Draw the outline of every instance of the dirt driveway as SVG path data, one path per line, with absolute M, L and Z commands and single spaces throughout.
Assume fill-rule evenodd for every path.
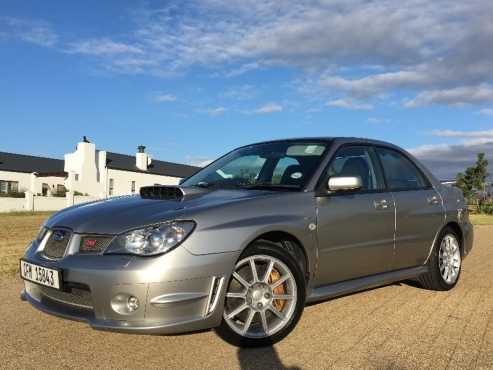
M 493 368 L 493 226 L 478 226 L 476 230 L 475 247 L 463 266 L 463 274 L 457 288 L 450 292 L 431 292 L 406 284 L 397 284 L 352 295 L 308 307 L 295 331 L 282 342 L 272 348 L 256 350 L 239 350 L 223 342 L 211 331 L 193 334 L 167 337 L 127 335 L 94 331 L 84 324 L 55 318 L 39 312 L 18 299 L 22 284 L 18 279 L 0 276 L 0 368 L 132 368 L 221 369 L 240 368 L 245 369 L 276 368 L 307 369 L 311 368 L 404 369 L 418 368 L 443 369 Z

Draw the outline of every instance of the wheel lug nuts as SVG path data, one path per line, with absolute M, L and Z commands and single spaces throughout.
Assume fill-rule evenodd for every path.
M 260 310 L 263 306 L 263 305 L 260 301 L 257 305 L 257 306 Z
M 266 299 L 270 299 L 270 297 L 271 297 L 269 293 L 265 293 L 264 296 Z

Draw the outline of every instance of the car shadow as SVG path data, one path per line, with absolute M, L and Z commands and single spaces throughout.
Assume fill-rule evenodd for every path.
M 242 370 L 254 369 L 278 369 L 297 370 L 301 370 L 301 368 L 296 366 L 292 367 L 286 367 L 282 362 L 276 350 L 272 345 L 268 347 L 256 348 L 239 348 L 237 354 L 239 363 Z

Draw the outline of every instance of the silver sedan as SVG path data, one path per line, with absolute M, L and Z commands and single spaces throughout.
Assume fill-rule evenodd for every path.
M 228 342 L 242 346 L 269 345 L 287 336 L 296 325 L 306 304 L 400 280 L 417 279 L 425 289 L 446 290 L 454 287 L 460 276 L 462 259 L 471 251 L 473 233 L 463 196 L 458 189 L 441 185 L 434 176 L 408 153 L 391 144 L 374 140 L 347 138 L 304 138 L 268 142 L 245 146 L 228 153 L 177 186 L 142 187 L 139 195 L 109 199 L 76 206 L 60 211 L 48 219 L 20 262 L 21 277 L 26 281 L 21 297 L 39 310 L 62 317 L 85 321 L 94 328 L 135 333 L 171 334 L 213 328 Z

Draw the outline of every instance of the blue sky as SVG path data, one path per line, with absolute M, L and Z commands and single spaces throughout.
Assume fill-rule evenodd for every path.
M 155 158 L 198 165 L 240 145 L 267 139 L 302 136 L 363 136 L 391 141 L 408 149 L 428 163 L 441 178 L 453 177 L 456 171 L 472 161 L 479 150 L 493 153 L 493 51 L 491 47 L 493 10 L 488 1 L 462 2 L 410 0 L 403 5 L 396 1 L 331 0 L 286 2 L 243 0 L 162 1 L 118 1 L 50 2 L 5 0 L 0 13 L 0 95 L 1 151 L 58 157 L 73 150 L 75 143 L 85 134 L 102 149 L 131 154 L 142 143 Z

